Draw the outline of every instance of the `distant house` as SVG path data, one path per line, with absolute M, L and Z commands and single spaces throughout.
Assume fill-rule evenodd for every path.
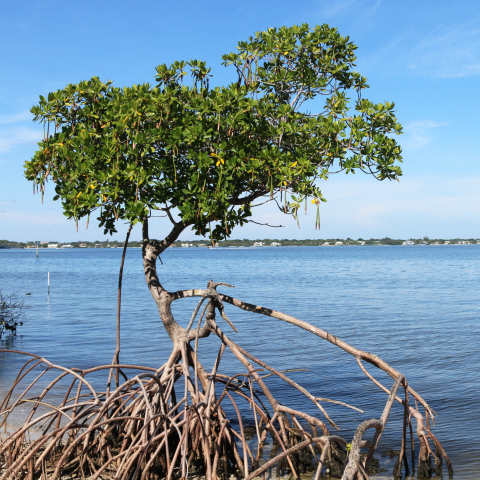
M 264 243 L 262 242 L 254 242 L 253 247 L 263 247 L 264 245 Z
M 80 243 L 79 246 L 81 248 L 86 248 L 87 247 L 86 243 Z
M 479 244 L 480 244 L 480 240 L 477 240 L 476 243 Z
M 323 246 L 324 245 L 325 246 L 329 246 L 329 242 L 324 242 Z
M 335 246 L 343 246 L 343 242 L 339 241 L 338 240 L 335 244 Z
M 62 248 L 72 248 L 74 247 L 70 244 L 66 244 L 62 245 Z
M 48 248 L 52 248 L 56 249 L 58 248 L 58 244 L 50 243 L 48 244 Z
M 185 244 L 181 244 L 181 247 L 187 248 L 191 246 L 190 244 L 186 243 Z
M 415 242 L 411 240 L 406 240 L 408 241 L 404 241 L 403 244 L 404 245 L 414 245 L 415 243 Z
M 358 241 L 358 244 L 361 245 L 365 245 L 366 242 L 364 241 Z
M 423 241 L 422 240 L 421 245 L 427 245 L 429 244 L 425 241 Z
M 445 241 L 444 242 L 445 245 L 449 245 L 451 242 L 447 240 Z
M 456 243 L 459 245 L 466 245 L 471 243 L 468 241 L 461 240 Z
M 277 247 L 281 246 L 281 244 L 277 242 L 272 242 L 271 245 L 273 247 Z

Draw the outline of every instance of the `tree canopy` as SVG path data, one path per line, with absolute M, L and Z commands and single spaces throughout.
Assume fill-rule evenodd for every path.
M 99 224 L 109 233 L 115 232 L 116 221 L 141 222 L 156 210 L 162 211 L 175 223 L 173 216 L 179 216 L 183 226 L 191 226 L 196 234 L 209 236 L 214 240 L 228 237 L 235 226 L 252 220 L 252 201 L 260 197 L 275 201 L 283 212 L 297 216 L 301 202 L 319 204 L 323 199 L 319 183 L 333 173 L 362 171 L 379 179 L 396 179 L 400 176 L 401 148 L 392 136 L 402 132 L 394 113 L 394 103 L 374 103 L 362 97 L 362 91 L 368 87 L 367 79 L 354 70 L 356 45 L 327 24 L 311 28 L 305 24 L 260 32 L 238 44 L 237 52 L 223 55 L 223 65 L 233 70 L 232 84 L 212 87 L 212 72 L 202 60 L 181 61 L 157 67 L 154 86 L 147 83 L 119 88 L 96 77 L 51 93 L 31 109 L 36 121 L 43 123 L 45 134 L 33 158 L 25 163 L 25 175 L 43 195 L 49 177 L 55 183 L 56 199 L 61 199 L 65 215 L 77 221 L 97 211 Z

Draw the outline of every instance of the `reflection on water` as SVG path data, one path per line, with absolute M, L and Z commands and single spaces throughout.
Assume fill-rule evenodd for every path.
M 217 249 L 173 248 L 162 254 L 163 266 L 159 265 L 161 280 L 167 289 L 204 288 L 209 279 L 236 285 L 238 289 L 225 291 L 235 297 L 294 315 L 328 331 L 357 347 L 375 353 L 405 374 L 412 387 L 422 394 L 438 414 L 435 431 L 452 459 L 456 479 L 476 479 L 480 470 L 480 453 L 476 438 L 479 430 L 480 382 L 478 374 L 480 343 L 479 307 L 480 247 L 476 246 L 416 247 L 321 247 Z M 5 292 L 32 293 L 27 299 L 31 321 L 18 331 L 18 338 L 1 343 L 1 348 L 13 348 L 41 355 L 58 364 L 83 368 L 110 363 L 115 347 L 116 284 L 122 249 L 74 249 L 70 250 L 41 251 L 38 260 L 33 250 L 0 250 L 0 286 Z M 369 418 L 379 418 L 387 398 L 360 370 L 352 357 L 319 339 L 282 322 L 242 311 L 227 305 L 227 313 L 240 332 L 235 334 L 219 321 L 231 338 L 255 355 L 280 370 L 296 368 L 309 370 L 289 373 L 291 377 L 317 396 L 340 400 L 362 409 L 364 414 L 333 404 L 326 404 L 328 412 L 340 427 L 342 436 L 349 439 L 360 422 Z M 163 364 L 170 352 L 170 340 L 163 330 L 143 276 L 140 249 L 130 249 L 127 254 L 122 299 L 122 362 L 153 366 Z M 274 393 L 285 403 L 314 415 L 321 415 L 317 409 L 272 376 L 267 381 Z M 380 452 L 399 448 L 403 408 L 395 405 L 381 441 Z M 19 356 L 0 353 L 0 399 L 5 394 L 23 360 Z M 196 299 L 183 299 L 172 306 L 179 323 L 188 324 Z M 202 339 L 201 361 L 211 368 L 219 346 L 217 339 Z M 227 353 L 222 361 L 224 374 L 244 371 Z M 369 371 L 390 387 L 393 381 L 370 367 Z M 47 271 L 50 275 L 50 296 L 47 287 Z

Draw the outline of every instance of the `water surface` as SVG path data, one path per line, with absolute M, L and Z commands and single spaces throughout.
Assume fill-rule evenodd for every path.
M 285 247 L 269 248 L 171 248 L 162 255 L 163 265 L 158 266 L 162 284 L 169 290 L 205 287 L 209 279 L 236 285 L 236 290 L 218 288 L 223 292 L 252 303 L 276 309 L 307 321 L 362 349 L 375 353 L 404 374 L 414 389 L 420 392 L 438 414 L 434 430 L 451 458 L 457 479 L 472 479 L 480 476 L 480 450 L 478 442 L 480 399 L 479 361 L 480 345 L 480 246 Z M 37 260 L 34 250 L 13 250 L 0 250 L 0 288 L 6 293 L 16 291 L 31 305 L 29 322 L 9 345 L 13 348 L 41 355 L 58 364 L 85 368 L 111 362 L 115 346 L 116 295 L 121 249 L 85 249 L 41 250 Z M 362 373 L 352 357 L 320 339 L 283 322 L 239 310 L 227 304 L 227 313 L 240 331 L 236 334 L 220 319 L 219 324 L 231 338 L 255 355 L 279 369 L 302 368 L 310 370 L 289 375 L 317 396 L 341 400 L 365 410 L 364 414 L 330 404 L 325 407 L 342 429 L 340 433 L 349 441 L 357 425 L 364 419 L 380 417 L 387 397 Z M 126 260 L 122 301 L 122 362 L 154 366 L 162 365 L 170 352 L 170 340 L 164 331 L 144 280 L 140 249 L 129 249 Z M 380 451 L 399 449 L 403 407 L 395 405 L 380 444 Z M 270 377 L 268 383 L 282 402 L 320 416 L 320 412 L 290 388 Z M 22 359 L 17 356 L 0 353 L 0 397 L 15 376 Z M 187 324 L 197 299 L 184 299 L 175 303 L 173 309 L 179 323 Z M 210 338 L 203 340 L 202 361 L 210 368 L 220 343 Z M 240 373 L 244 368 L 227 355 L 222 366 L 225 373 Z M 390 387 L 392 380 L 370 367 L 370 372 Z M 51 278 L 51 295 L 47 295 L 47 271 Z

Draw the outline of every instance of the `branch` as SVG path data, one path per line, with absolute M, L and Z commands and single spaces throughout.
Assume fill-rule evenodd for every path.
M 177 225 L 177 221 L 176 223 L 172 216 L 170 212 L 170 208 L 166 206 L 165 209 L 165 210 L 167 214 L 169 219 L 173 225 Z
M 284 228 L 284 226 L 280 225 L 276 226 L 270 225 L 267 223 L 260 223 L 252 220 L 248 220 L 249 223 L 254 223 L 258 225 L 271 227 L 272 228 Z
M 229 303 L 241 309 L 281 320 L 299 327 L 314 334 L 340 348 L 353 356 L 364 360 L 382 370 L 395 379 L 400 375 L 400 373 L 376 355 L 370 353 L 356 348 L 343 341 L 337 337 L 325 331 L 306 322 L 274 310 L 259 306 L 253 305 L 220 293 L 220 301 Z M 426 401 L 408 385 L 408 390 L 424 407 L 434 420 L 433 413 Z M 399 399 L 402 404 L 403 402 L 401 399 Z

